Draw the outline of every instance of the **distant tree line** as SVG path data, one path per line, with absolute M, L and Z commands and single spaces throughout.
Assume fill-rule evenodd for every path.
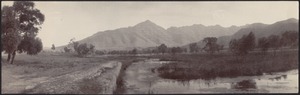
M 258 43 L 257 47 L 261 49 L 260 50 L 264 53 L 266 53 L 270 48 L 273 49 L 274 56 L 276 54 L 276 50 L 277 50 L 284 47 L 295 48 L 299 46 L 299 39 L 298 41 L 299 36 L 299 32 L 293 31 L 287 31 L 285 32 L 280 36 L 278 35 L 271 35 L 267 37 L 263 37 L 258 39 Z
M 267 37 L 262 37 L 258 39 L 257 44 L 256 43 L 255 37 L 253 33 L 251 32 L 247 35 L 242 35 L 244 36 L 239 39 L 232 39 L 229 44 L 229 47 L 230 51 L 237 55 L 245 55 L 256 48 L 260 49 L 261 52 L 266 53 L 270 48 L 273 49 L 274 56 L 276 54 L 276 50 L 277 50 L 284 47 L 294 48 L 299 46 L 299 42 L 298 40 L 299 36 L 299 32 L 293 31 L 285 31 L 281 36 L 279 35 L 271 35 Z

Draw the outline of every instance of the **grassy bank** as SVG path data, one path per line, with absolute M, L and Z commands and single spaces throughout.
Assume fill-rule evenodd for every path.
M 274 56 L 272 53 L 268 54 L 255 53 L 251 53 L 245 56 L 235 56 L 231 54 L 225 53 L 213 55 L 201 54 L 195 54 L 187 55 L 183 54 L 177 55 L 161 55 L 156 57 L 162 59 L 160 60 L 177 61 L 170 64 L 166 64 L 159 68 L 158 69 L 161 77 L 171 79 L 175 79 L 186 80 L 202 78 L 203 79 L 209 79 L 219 77 L 229 77 L 246 76 L 261 75 L 264 73 L 280 72 L 298 68 L 298 50 L 296 51 L 285 51 L 279 52 Z

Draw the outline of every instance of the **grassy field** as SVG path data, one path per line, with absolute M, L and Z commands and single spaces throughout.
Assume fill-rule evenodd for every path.
M 212 55 L 202 54 L 189 54 L 183 55 L 185 54 L 175 55 L 164 55 L 156 56 L 156 58 L 160 58 L 161 60 L 172 61 L 176 61 L 170 64 L 166 64 L 159 68 L 158 69 L 161 77 L 171 79 L 175 79 L 186 80 L 202 78 L 203 79 L 209 79 L 219 77 L 231 77 L 244 76 L 261 75 L 264 73 L 268 73 L 285 71 L 298 68 L 298 50 L 296 51 L 285 51 L 279 52 L 274 56 L 271 52 L 268 54 L 255 53 L 251 53 L 245 56 L 235 56 L 228 53 L 224 53 Z

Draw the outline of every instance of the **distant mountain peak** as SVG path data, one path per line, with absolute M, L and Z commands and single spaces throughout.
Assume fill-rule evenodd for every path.
M 139 26 L 144 25 L 142 26 L 147 25 L 156 25 L 156 24 L 149 20 L 145 20 L 147 21 L 142 21 L 144 22 L 139 23 L 136 25 L 134 26 Z
M 145 20 L 147 21 L 144 21 L 135 25 L 134 27 L 137 28 L 150 28 L 161 29 L 165 29 L 160 26 L 156 24 L 149 20 Z
M 143 22 L 151 23 L 153 23 L 149 20 L 147 20 Z
M 191 26 L 195 26 L 206 27 L 204 25 L 200 24 L 194 24 Z
M 207 26 L 200 24 L 195 24 L 187 26 L 173 26 L 166 29 L 156 24 L 149 20 L 142 21 L 139 23 L 133 26 L 120 28 L 112 30 L 108 30 L 99 32 L 78 42 L 82 43 L 86 43 L 93 44 L 96 50 L 129 50 L 135 48 L 141 48 L 154 47 L 158 46 L 163 43 L 171 47 L 176 46 L 180 46 L 195 42 L 201 41 L 204 37 L 218 37 L 218 43 L 228 46 L 229 41 L 236 38 L 236 39 L 248 34 L 252 30 L 257 38 L 274 34 L 279 34 L 283 31 L 292 30 L 299 30 L 298 24 L 298 19 L 291 18 L 278 22 L 284 22 L 277 24 L 268 24 L 256 23 L 248 24 L 245 26 L 236 26 L 234 25 L 230 27 L 225 27 L 218 25 L 213 25 Z M 63 46 L 58 49 L 63 51 Z M 296 21 L 297 23 L 293 23 Z
M 290 18 L 288 19 L 286 20 L 288 21 L 299 21 L 295 18 Z
M 215 25 L 213 26 L 215 27 L 223 27 L 221 25 L 217 24 Z
M 298 20 L 294 18 L 290 18 L 285 20 L 277 22 L 275 23 L 298 23 Z

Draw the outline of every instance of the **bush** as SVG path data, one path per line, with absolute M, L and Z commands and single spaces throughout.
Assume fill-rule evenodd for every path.
M 103 51 L 97 50 L 96 49 L 95 54 L 100 55 L 104 55 L 106 53 Z
M 69 52 L 72 50 L 67 47 L 64 47 L 64 51 L 68 53 Z
M 91 44 L 89 45 L 85 43 L 81 44 L 77 45 L 79 46 L 75 45 L 78 47 L 74 47 L 76 52 L 77 52 L 79 56 L 84 56 L 94 53 L 95 50 L 94 49 L 95 46 Z

